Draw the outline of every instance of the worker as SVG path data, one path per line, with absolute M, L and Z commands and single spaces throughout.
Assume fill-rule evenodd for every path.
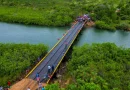
M 49 64 L 48 68 L 48 72 L 46 73 L 50 74 L 51 72 L 51 66 Z
M 39 73 L 36 73 L 36 77 L 39 77 Z
M 42 90 L 45 90 L 44 86 L 43 85 Z
M 52 73 L 54 70 L 54 65 L 52 65 Z
M 9 88 L 10 88 L 11 82 L 9 80 L 7 83 Z
M 42 84 L 43 83 L 39 82 L 39 90 L 43 89 L 42 88 Z
M 4 87 L 0 86 L 0 90 L 3 90 L 3 88 Z
M 40 77 L 38 72 L 36 75 L 37 82 L 41 81 L 40 80 Z
M 28 74 L 29 70 L 28 68 L 26 71 L 26 74 Z

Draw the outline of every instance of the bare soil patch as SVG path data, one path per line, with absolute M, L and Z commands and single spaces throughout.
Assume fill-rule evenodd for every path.
M 9 90 L 27 90 L 27 89 L 29 86 L 31 90 L 37 90 L 38 86 L 38 85 L 37 81 L 27 78 L 23 79 L 12 86 L 11 87 Z M 43 86 L 46 86 L 46 84 L 42 83 Z

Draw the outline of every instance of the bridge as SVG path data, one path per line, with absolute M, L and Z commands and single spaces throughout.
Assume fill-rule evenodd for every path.
M 45 56 L 45 57 L 41 59 L 37 65 L 27 74 L 25 78 L 28 79 L 29 79 L 27 83 L 20 89 L 18 90 L 26 90 L 28 86 L 31 87 L 31 90 L 36 90 L 34 89 L 33 89 L 37 84 L 36 79 L 36 74 L 39 73 L 40 81 L 41 83 L 42 81 L 43 85 L 48 84 L 52 76 L 53 76 L 57 69 L 60 64 L 68 51 L 71 46 L 78 35 L 87 21 L 88 20 L 85 20 L 81 22 L 79 21 L 77 21 L 64 35 L 56 44 Z M 50 77 L 46 78 L 43 76 L 46 76 L 48 72 L 48 66 L 52 66 L 52 65 L 54 66 L 54 70 L 51 72 Z M 39 86 L 35 87 L 37 88 Z M 24 80 L 23 83 L 25 82 Z M 9 89 L 12 90 L 14 89 Z M 17 90 L 16 88 L 15 90 Z

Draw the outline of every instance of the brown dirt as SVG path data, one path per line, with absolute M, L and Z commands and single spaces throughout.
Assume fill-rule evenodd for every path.
M 34 80 L 27 78 L 25 79 L 24 79 L 20 81 L 12 86 L 11 87 L 9 90 L 27 90 L 27 89 L 29 86 L 31 90 L 36 90 L 38 87 L 38 83 Z M 42 83 L 43 86 L 46 86 L 46 84 Z
M 91 27 L 95 25 L 96 24 L 92 21 L 88 22 L 86 24 L 87 27 Z

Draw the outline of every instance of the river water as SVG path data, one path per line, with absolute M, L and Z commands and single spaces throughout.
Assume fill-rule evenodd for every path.
M 57 43 L 59 37 L 60 39 L 63 35 L 70 27 L 52 27 L 36 26 L 28 25 L 14 24 L 10 24 L 1 22 L 0 25 L 0 42 L 3 43 L 27 43 L 34 44 L 43 43 L 49 46 L 49 50 L 50 49 Z M 127 48 L 130 48 L 130 32 L 123 31 L 119 30 L 117 30 L 114 32 L 109 31 L 105 30 L 101 30 L 93 28 L 85 28 L 87 29 L 83 29 L 83 30 L 80 35 L 79 35 L 75 45 L 80 46 L 84 44 L 84 43 L 88 43 L 90 44 L 95 43 L 112 42 L 119 46 L 123 46 Z

